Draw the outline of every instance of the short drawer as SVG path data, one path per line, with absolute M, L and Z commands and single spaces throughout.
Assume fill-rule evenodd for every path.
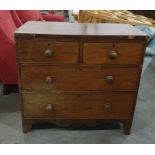
M 79 56 L 78 58 L 79 44 L 76 42 L 60 42 L 45 40 L 22 40 L 24 41 L 20 41 L 20 45 L 18 46 L 17 44 L 18 53 L 18 57 L 19 61 L 27 61 L 42 62 L 59 63 L 66 63 L 77 64 L 78 62 Z
M 142 60 L 144 48 L 144 44 L 142 43 L 85 43 L 84 46 L 83 63 L 86 64 L 138 64 L 142 63 Z
M 21 68 L 21 79 L 22 89 L 35 90 L 59 91 L 87 91 L 92 90 L 90 91 L 115 90 L 137 90 L 137 86 L 139 77 L 139 72 L 138 68 L 133 67 L 127 68 L 118 68 L 113 67 L 105 68 L 107 67 L 83 66 L 56 66 L 52 65 L 46 66 L 47 65 L 42 66 L 36 65 L 31 66 L 27 65 L 23 65 Z
M 23 109 L 24 117 L 37 118 L 41 118 L 45 117 L 50 118 L 70 118 L 72 119 L 76 118 L 80 119 L 81 118 L 93 118 L 91 119 L 98 118 L 113 118 L 130 117 L 132 113 L 134 105 L 135 99 L 135 94 L 125 93 L 111 93 L 107 94 L 99 93 L 65 93 L 57 94 L 53 93 L 49 94 L 41 93 L 23 93 Z

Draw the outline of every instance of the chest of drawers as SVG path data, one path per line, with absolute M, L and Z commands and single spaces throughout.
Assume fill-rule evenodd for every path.
M 33 21 L 27 23 L 17 30 L 15 34 L 17 53 L 17 61 L 19 73 L 19 83 L 22 107 L 23 131 L 26 132 L 30 130 L 33 124 L 39 121 L 45 121 L 49 122 L 52 120 L 65 120 L 69 119 L 74 120 L 94 120 L 117 121 L 123 124 L 123 129 L 125 134 L 129 134 L 133 118 L 139 84 L 147 36 L 132 26 L 124 24 L 90 24 L 39 22 L 31 22 Z

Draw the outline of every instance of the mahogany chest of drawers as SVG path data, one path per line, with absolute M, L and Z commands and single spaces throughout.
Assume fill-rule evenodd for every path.
M 17 53 L 17 61 L 19 73 L 19 84 L 21 96 L 23 125 L 23 131 L 25 132 L 29 131 L 34 123 L 40 121 L 63 120 L 71 119 L 72 120 L 94 120 L 117 121 L 123 124 L 123 129 L 125 134 L 129 134 L 130 132 L 135 107 L 141 72 L 147 36 L 132 26 L 124 24 L 89 24 L 67 23 L 43 22 L 33 22 L 31 21 L 19 28 L 15 33 Z

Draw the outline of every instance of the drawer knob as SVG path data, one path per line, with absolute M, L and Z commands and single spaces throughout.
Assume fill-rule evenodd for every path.
M 118 55 L 116 51 L 110 51 L 108 56 L 109 56 L 110 59 L 114 59 L 117 58 Z
M 47 84 L 48 83 L 52 83 L 53 82 L 53 78 L 51 76 L 47 76 L 46 79 Z
M 51 112 L 53 108 L 52 105 L 53 104 L 48 104 L 46 107 L 46 111 Z
M 110 103 L 105 103 L 104 107 L 106 111 L 111 111 L 111 107 Z
M 109 84 L 113 84 L 114 82 L 113 76 L 109 75 L 111 76 L 107 76 L 106 78 L 106 82 Z
M 53 51 L 50 49 L 46 49 L 44 53 L 44 56 L 47 57 L 51 57 L 53 55 Z

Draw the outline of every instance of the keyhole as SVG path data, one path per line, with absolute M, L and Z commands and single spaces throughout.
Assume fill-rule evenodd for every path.
M 82 71 L 82 68 L 79 68 L 79 71 Z
M 79 99 L 81 96 L 80 94 L 77 95 Z
M 116 44 L 115 46 L 115 43 L 113 43 L 112 48 L 115 48 Z

